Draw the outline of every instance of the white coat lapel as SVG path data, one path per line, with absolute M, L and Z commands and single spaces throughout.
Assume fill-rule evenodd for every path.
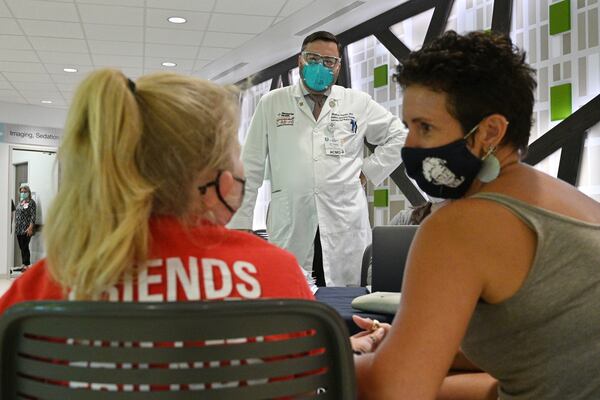
M 332 86 L 330 94 L 324 104 L 318 119 L 317 122 L 318 124 L 322 119 L 326 118 L 329 113 L 336 107 L 338 102 L 341 95 L 341 90 L 345 90 L 341 87 L 337 86 Z
M 312 112 L 307 103 L 300 87 L 300 83 L 295 84 L 293 90 L 294 99 L 295 97 L 296 104 L 301 111 L 306 114 L 306 115 L 310 120 L 314 120 L 314 118 Z

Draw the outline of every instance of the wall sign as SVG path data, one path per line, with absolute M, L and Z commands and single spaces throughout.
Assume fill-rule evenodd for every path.
M 23 125 L 5 124 L 0 123 L 0 142 L 16 144 L 21 144 L 54 147 L 58 147 L 62 134 L 62 130 L 56 128 L 36 127 Z

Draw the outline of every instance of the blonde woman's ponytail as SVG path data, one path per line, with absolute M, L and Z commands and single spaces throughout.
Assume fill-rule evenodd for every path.
M 141 174 L 137 159 L 143 130 L 143 125 L 139 106 L 125 76 L 118 71 L 106 69 L 92 73 L 80 86 L 73 100 L 66 125 L 64 138 L 59 151 L 59 160 L 61 167 L 61 178 L 59 191 L 49 212 L 45 232 L 49 269 L 53 278 L 66 289 L 73 291 L 75 299 L 94 299 L 110 286 L 118 283 L 126 269 L 146 259 L 149 236 L 148 220 L 150 216 L 154 188 Z

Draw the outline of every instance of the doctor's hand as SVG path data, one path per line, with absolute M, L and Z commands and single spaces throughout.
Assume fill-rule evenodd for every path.
M 364 188 L 367 182 L 367 178 L 362 171 L 360 174 L 360 178 L 361 184 Z

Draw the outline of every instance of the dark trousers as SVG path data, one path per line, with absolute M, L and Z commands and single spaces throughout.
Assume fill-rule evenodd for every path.
M 29 245 L 31 237 L 26 234 L 22 234 L 24 235 L 17 235 L 17 238 L 21 254 L 22 261 L 24 265 L 30 265 L 30 254 Z
M 319 287 L 325 287 L 326 285 L 324 274 L 323 266 L 322 249 L 321 245 L 319 229 L 317 227 L 316 235 L 314 241 L 314 246 L 313 267 L 312 276 L 316 281 L 316 285 Z

